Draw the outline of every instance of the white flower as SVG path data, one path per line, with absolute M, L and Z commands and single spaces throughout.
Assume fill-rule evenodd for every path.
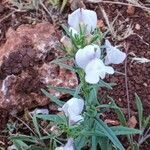
M 62 147 L 58 147 L 54 150 L 73 150 L 73 139 L 71 138 L 70 137 L 64 147 L 60 146 Z
M 86 73 L 85 78 L 86 82 L 91 83 L 89 84 L 94 84 L 98 83 L 100 78 L 103 79 L 104 79 L 106 74 L 109 73 L 107 74 L 112 74 L 114 73 L 114 69 L 112 67 L 106 66 L 105 65 L 101 59 L 100 58 L 101 52 L 99 46 L 95 45 L 89 45 L 85 47 L 86 48 L 80 49 L 78 50 L 75 56 L 75 59 L 77 64 L 80 68 L 84 69 L 85 73 Z
M 95 11 L 85 9 L 81 8 L 80 8 L 76 10 L 68 16 L 68 22 L 69 26 L 76 30 L 78 33 L 80 30 L 80 24 L 82 27 L 82 25 L 86 26 L 87 32 L 89 33 L 95 29 L 97 24 L 97 15 Z
M 104 79 L 107 73 L 110 74 L 114 74 L 114 70 L 113 68 L 109 66 L 105 66 L 105 65 L 102 60 L 96 58 L 94 59 L 88 63 L 88 64 L 85 69 L 86 76 L 85 77 L 86 82 L 93 84 L 94 84 L 98 83 L 100 78 L 103 79 Z
M 85 69 L 85 68 L 90 61 L 96 58 L 100 58 L 101 53 L 100 49 L 98 45 L 89 45 L 83 48 L 84 49 L 79 49 L 76 54 L 75 57 L 76 62 L 79 67 L 83 69 Z
M 105 59 L 105 63 L 106 65 L 111 64 L 118 64 L 122 63 L 125 59 L 126 57 L 126 53 L 125 53 L 121 51 L 115 47 L 111 45 L 111 44 L 107 39 L 105 42 L 106 50 L 106 54 L 107 52 Z
M 59 111 L 63 111 L 68 118 L 69 116 L 69 124 L 73 125 L 73 124 L 83 121 L 84 118 L 80 115 L 82 113 L 84 106 L 84 101 L 81 99 L 76 98 L 72 98 L 66 102 L 61 109 L 60 107 L 59 110 Z

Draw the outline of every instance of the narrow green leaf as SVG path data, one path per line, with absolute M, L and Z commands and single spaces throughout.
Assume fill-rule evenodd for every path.
M 57 124 L 61 124 L 66 123 L 66 117 L 63 115 L 36 115 L 37 118 L 49 121 L 55 122 Z
M 96 121 L 97 125 L 97 129 L 99 129 L 103 131 L 104 133 L 116 147 L 120 150 L 125 150 L 123 146 L 118 139 L 114 133 L 111 129 L 111 128 L 108 127 L 107 124 L 104 123 L 101 119 L 97 119 Z
M 39 137 L 41 137 L 41 134 L 39 129 L 38 124 L 36 117 L 36 115 L 34 115 L 32 119 L 33 123 L 37 133 L 38 133 Z
M 18 150 L 26 150 L 30 148 L 30 146 L 29 146 L 24 142 L 20 140 L 13 140 L 14 145 L 15 145 Z
M 77 150 L 81 150 L 81 148 L 83 148 L 86 144 L 88 141 L 86 137 L 82 135 L 80 136 L 76 139 L 75 138 L 74 145 L 74 149 Z
M 61 62 L 53 62 L 53 63 L 58 65 L 63 68 L 64 68 L 73 72 L 77 72 L 76 71 L 72 66 L 65 64 Z
M 118 118 L 121 123 L 121 125 L 126 126 L 127 123 L 126 120 L 125 116 L 122 110 L 120 110 L 122 109 L 118 107 L 115 102 L 112 98 L 108 96 L 109 100 L 110 99 L 112 103 L 111 105 L 113 105 L 118 108 L 115 109 L 115 113 L 117 114 Z
M 88 103 L 91 104 L 100 104 L 98 102 L 97 95 L 97 91 L 95 87 L 93 87 L 90 91 L 90 93 L 88 99 Z
M 19 140 L 28 142 L 37 143 L 37 141 L 38 141 L 36 137 L 24 135 L 19 134 L 21 135 L 13 136 L 11 136 L 10 139 L 13 140 Z
M 144 121 L 143 126 L 142 124 L 142 128 L 146 128 L 149 124 L 150 126 L 150 116 L 148 116 Z
M 79 94 L 82 86 L 82 83 L 80 83 L 76 88 L 75 92 L 74 93 L 73 97 L 80 98 Z
M 57 58 L 51 61 L 50 64 L 53 63 L 59 63 L 67 61 L 72 59 L 72 58 L 68 56 L 69 57 L 63 57 Z
M 101 150 L 112 150 L 112 144 L 110 143 L 108 138 L 104 137 L 100 137 L 99 139 L 99 143 Z
M 72 95 L 73 97 L 75 92 L 77 90 L 72 88 L 71 90 L 71 88 L 61 87 L 57 86 L 57 87 L 49 85 L 48 87 L 47 85 L 48 88 L 56 90 L 60 92 L 66 93 Z
M 95 150 L 97 150 L 97 142 L 98 144 L 97 137 L 96 136 L 92 136 L 92 148 L 90 149 Z
M 102 87 L 107 88 L 111 90 L 113 88 L 111 87 L 117 84 L 113 83 L 107 83 L 102 80 L 99 80 L 99 83 L 97 85 L 93 85 L 99 88 L 100 87 Z
M 61 107 L 65 104 L 63 103 L 65 102 L 61 101 L 51 94 L 50 93 L 43 89 L 40 90 L 46 95 L 46 96 L 50 98 L 50 100 L 57 104 L 57 105 Z
M 68 36 L 70 36 L 70 31 L 69 33 L 68 27 L 63 24 L 61 26 Z
M 142 129 L 142 125 L 143 113 L 143 106 L 141 101 L 138 95 L 135 93 L 136 103 L 136 104 L 138 111 L 139 125 L 140 129 Z
M 115 127 L 110 127 L 112 131 L 113 131 L 115 135 L 127 135 L 136 134 L 140 134 L 143 132 L 137 129 L 131 128 L 130 128 L 122 126 L 113 126 Z

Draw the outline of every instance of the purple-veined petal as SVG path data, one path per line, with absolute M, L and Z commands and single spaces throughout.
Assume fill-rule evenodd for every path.
M 98 45 L 89 45 L 83 48 L 84 49 L 79 49 L 76 54 L 75 57 L 76 64 L 80 67 L 80 68 L 85 69 L 85 68 L 89 62 L 93 59 L 98 58 L 100 58 L 101 53 L 100 49 Z

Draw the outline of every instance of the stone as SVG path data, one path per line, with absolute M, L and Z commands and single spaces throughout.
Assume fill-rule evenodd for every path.
M 135 26 L 136 31 L 137 30 L 140 30 L 141 28 L 141 26 L 137 23 Z
M 135 7 L 131 5 L 128 5 L 127 10 L 127 14 L 130 15 L 134 15 L 135 11 Z
M 41 88 L 45 88 L 49 85 L 67 87 L 73 88 L 79 83 L 75 74 L 54 64 L 49 63 L 56 58 L 64 56 L 63 52 L 57 50 L 57 48 L 61 34 L 55 30 L 54 26 L 49 23 L 45 22 L 43 23 L 39 23 L 35 25 L 28 25 L 26 24 L 19 26 L 17 30 L 9 29 L 6 34 L 6 41 L 0 48 L 0 109 L 6 109 L 12 112 L 15 111 L 21 111 L 26 108 L 30 109 L 39 106 L 49 105 L 51 101 L 41 92 Z M 59 98 L 63 97 L 64 94 L 53 90 L 49 90 L 49 92 Z M 73 62 L 67 62 L 72 63 Z

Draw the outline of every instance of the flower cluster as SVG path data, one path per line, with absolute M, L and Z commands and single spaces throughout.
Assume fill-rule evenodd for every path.
M 86 45 L 84 48 L 80 49 L 78 49 L 75 55 L 75 61 L 78 67 L 82 68 L 84 70 L 85 74 L 85 81 L 88 83 L 92 84 L 96 84 L 98 83 L 100 78 L 103 79 L 105 78 L 106 74 L 114 74 L 115 71 L 114 70 L 111 66 L 107 66 L 107 65 L 112 64 L 118 64 L 122 63 L 125 59 L 126 58 L 126 54 L 118 49 L 117 47 L 112 46 L 110 42 L 106 38 L 104 46 L 106 50 L 106 55 L 102 60 L 102 51 L 99 46 L 92 43 L 90 45 Z M 86 34 L 90 35 L 96 29 L 97 21 L 97 16 L 95 12 L 90 10 L 85 10 L 81 8 L 82 9 L 78 9 L 71 14 L 70 14 L 68 18 L 69 30 L 74 38 L 75 35 L 79 35 L 80 30 L 81 28 L 85 28 Z M 63 36 L 63 40 L 64 42 L 64 38 Z
M 95 43 L 88 44 L 82 48 L 78 49 L 77 50 L 74 57 L 75 59 L 75 64 L 84 71 L 85 75 L 85 81 L 88 83 L 92 84 L 96 84 L 99 82 L 100 78 L 103 79 L 105 78 L 106 74 L 114 74 L 114 68 L 107 65 L 114 64 L 118 64 L 122 63 L 125 59 L 126 58 L 126 54 L 125 53 L 120 51 L 117 47 L 112 46 L 110 42 L 106 38 L 104 46 L 105 48 L 105 53 L 99 45 Z M 69 16 L 68 21 L 69 27 L 69 31 L 72 35 L 72 37 L 76 37 L 80 35 L 80 31 L 84 28 L 85 30 L 85 34 L 88 34 L 89 36 L 93 33 L 96 28 L 97 24 L 97 16 L 95 12 L 90 10 L 86 10 L 81 8 L 82 9 L 78 9 L 71 14 Z M 59 111 L 63 111 L 66 117 L 68 117 L 69 121 L 69 125 L 72 125 L 80 123 L 84 120 L 83 116 L 81 114 L 84 108 L 84 99 L 72 98 L 66 102 L 62 107 L 63 108 L 59 108 Z M 57 150 L 69 150 L 73 149 L 72 142 L 73 144 L 73 139 L 69 139 L 67 143 L 64 147 L 59 147 L 55 149 Z M 64 43 L 66 48 L 70 48 L 71 47 L 71 43 L 68 38 L 68 37 L 64 36 L 60 42 Z

